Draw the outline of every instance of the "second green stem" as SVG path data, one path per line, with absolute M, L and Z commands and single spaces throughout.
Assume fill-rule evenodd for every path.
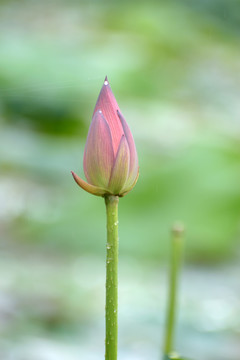
M 174 344 L 173 346 L 174 339 L 174 335 L 176 316 L 177 297 L 178 283 L 179 273 L 181 265 L 182 260 L 183 240 L 183 234 L 184 230 L 182 225 L 175 225 L 172 230 L 172 239 L 170 268 L 169 289 L 168 303 L 166 324 L 165 339 L 164 350 L 164 354 L 167 355 L 174 351 Z

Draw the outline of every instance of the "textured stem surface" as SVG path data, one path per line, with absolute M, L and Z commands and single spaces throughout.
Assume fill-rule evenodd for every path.
M 117 353 L 118 331 L 118 205 L 119 197 L 110 195 L 105 197 L 106 210 L 107 216 L 107 250 L 106 273 L 106 321 L 105 360 L 117 360 Z
M 176 316 L 177 294 L 179 273 L 181 265 L 182 259 L 183 237 L 183 232 L 184 230 L 182 226 L 178 225 L 173 227 L 172 236 L 170 269 L 169 284 L 169 290 L 167 314 L 166 325 L 165 339 L 164 350 L 165 355 L 169 354 L 174 351 L 173 345 Z

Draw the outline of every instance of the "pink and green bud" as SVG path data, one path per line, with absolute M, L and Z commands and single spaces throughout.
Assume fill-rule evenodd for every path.
M 71 172 L 77 184 L 85 190 L 95 195 L 102 196 L 109 194 L 123 196 L 133 188 L 137 181 L 139 169 L 136 149 L 133 137 L 129 128 L 119 108 L 108 81 L 106 77 L 95 107 L 92 120 L 88 134 L 87 140 L 84 153 L 83 167 L 87 182 L 86 182 L 73 172 Z

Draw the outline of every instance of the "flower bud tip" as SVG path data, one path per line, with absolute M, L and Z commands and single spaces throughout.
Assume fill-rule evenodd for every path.
M 109 83 L 107 76 L 106 76 L 104 81 L 104 85 L 108 85 Z

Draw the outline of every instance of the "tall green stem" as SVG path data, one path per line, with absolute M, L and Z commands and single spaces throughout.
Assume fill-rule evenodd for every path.
M 118 203 L 119 199 L 118 196 L 109 196 L 111 195 L 105 197 L 106 210 L 107 216 L 107 250 L 106 273 L 106 328 L 105 351 L 105 360 L 117 360 L 117 353 L 118 331 Z
M 178 281 L 179 275 L 182 259 L 183 237 L 184 228 L 180 225 L 175 225 L 172 230 L 171 257 L 170 265 L 169 284 L 169 290 L 167 314 L 165 335 L 164 352 L 166 356 L 174 351 L 174 344 L 173 346 L 174 339 L 174 335 L 176 316 L 177 295 L 178 285 Z

